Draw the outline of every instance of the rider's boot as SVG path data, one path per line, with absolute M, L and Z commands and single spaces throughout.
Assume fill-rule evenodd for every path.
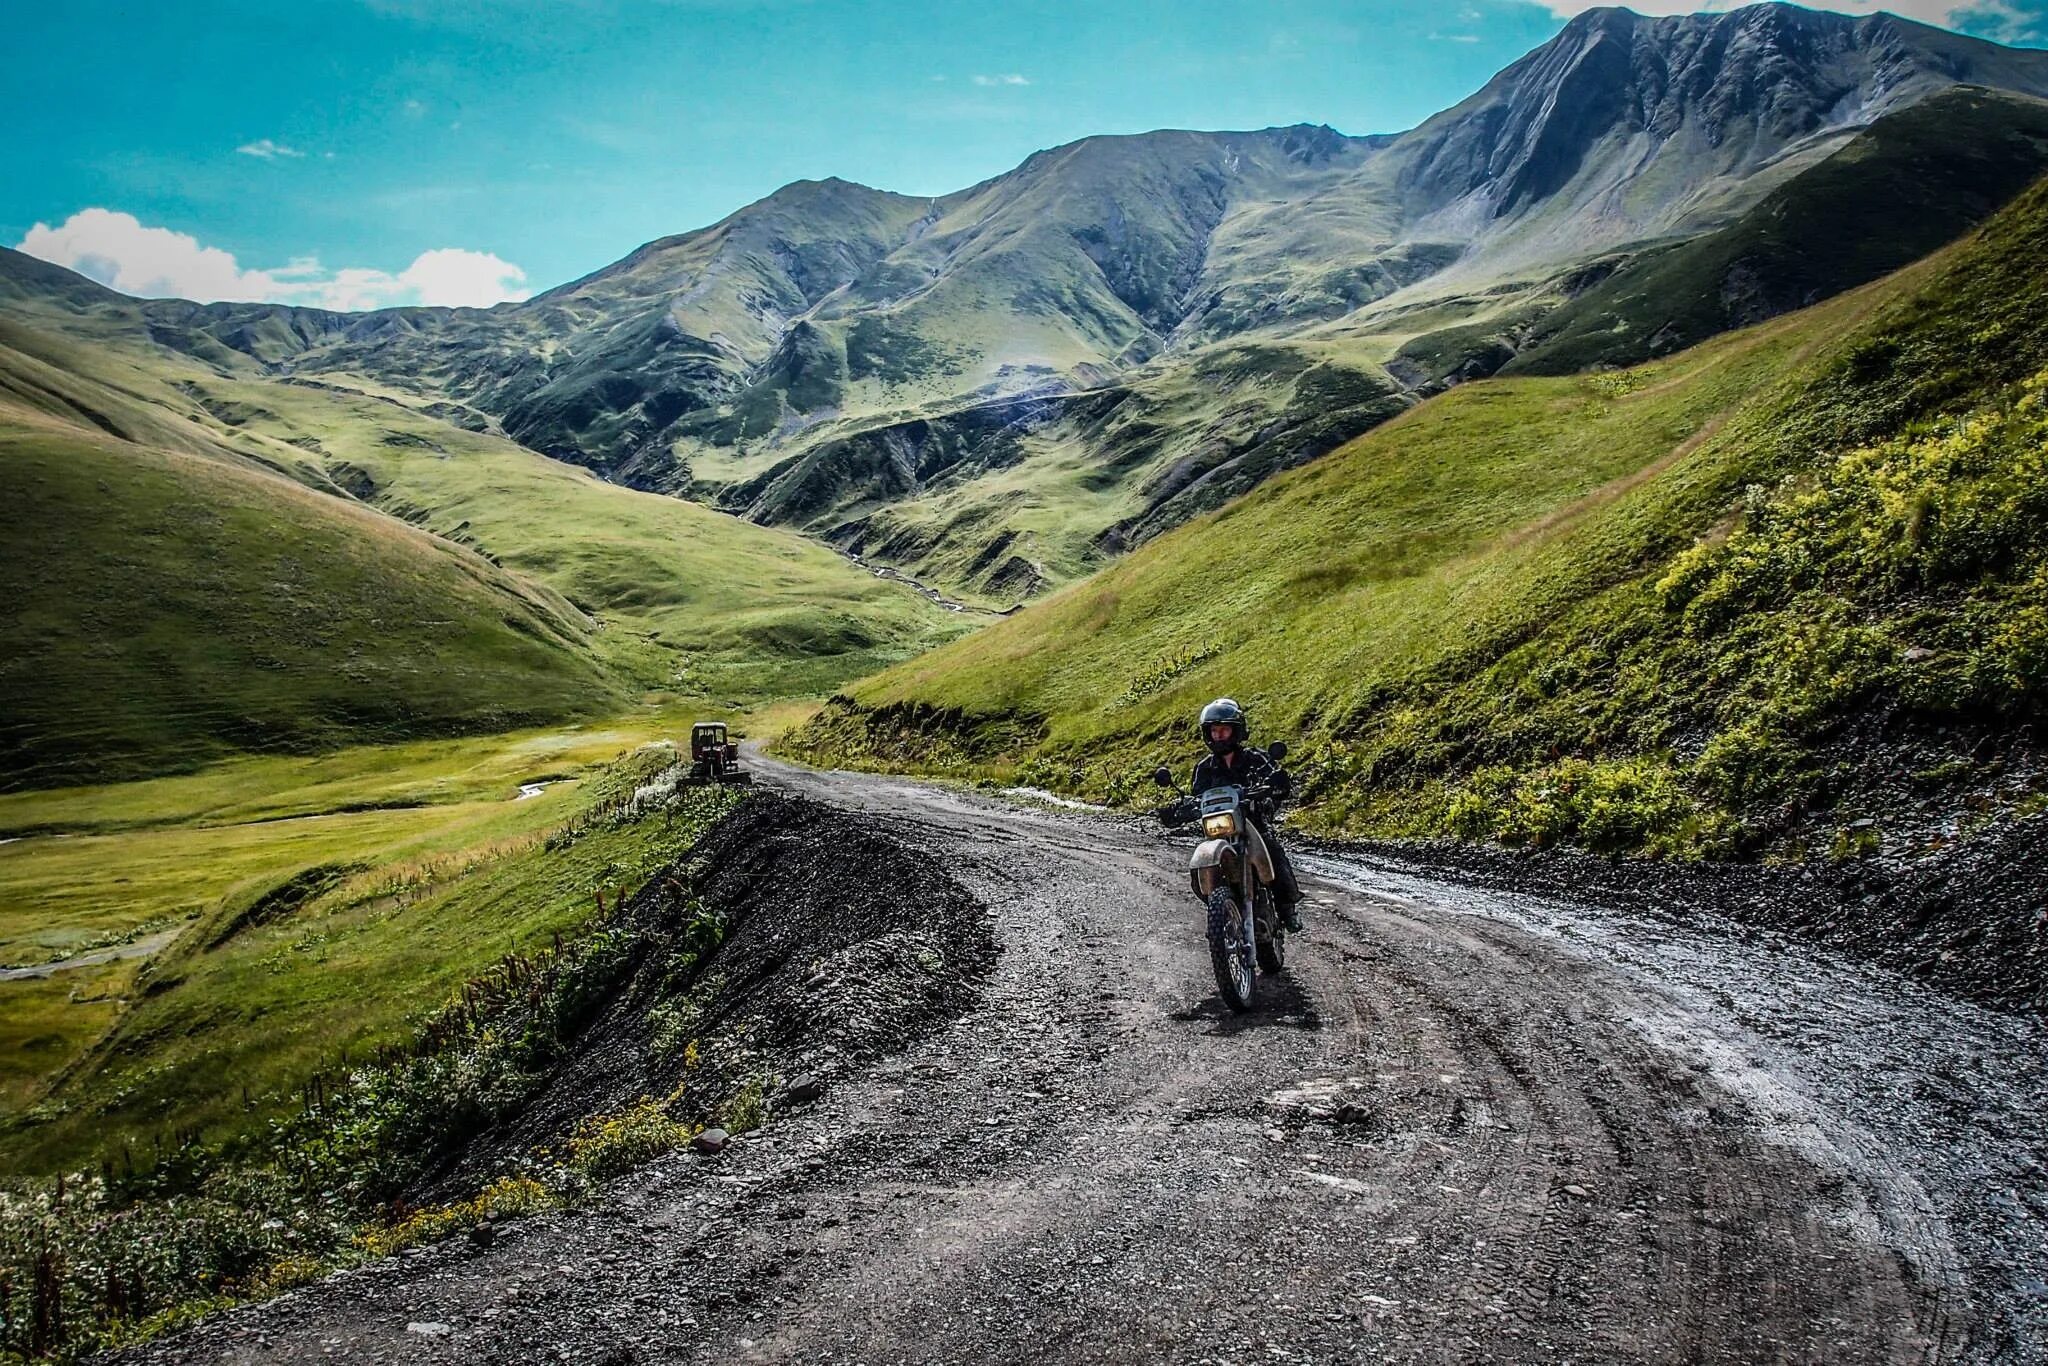
M 1280 900 L 1278 907 L 1283 924 L 1289 933 L 1299 934 L 1303 932 L 1303 923 L 1298 912 L 1298 900 Z

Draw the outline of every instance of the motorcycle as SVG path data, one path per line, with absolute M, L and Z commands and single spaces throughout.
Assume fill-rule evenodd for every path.
M 1252 822 L 1252 816 L 1269 817 L 1289 788 L 1283 771 L 1275 784 L 1251 787 L 1219 786 L 1160 808 L 1155 814 L 1170 829 L 1200 820 L 1204 837 L 1191 856 L 1189 871 L 1192 890 L 1207 910 L 1207 936 L 1218 989 L 1232 1011 L 1242 1013 L 1254 1009 L 1258 974 L 1275 975 L 1285 970 L 1286 938 L 1273 890 L 1274 869 L 1264 840 Z M 1276 741 L 1265 750 L 1277 769 L 1287 753 L 1286 743 Z M 1176 785 L 1171 769 L 1162 766 L 1153 773 L 1154 781 L 1165 788 Z

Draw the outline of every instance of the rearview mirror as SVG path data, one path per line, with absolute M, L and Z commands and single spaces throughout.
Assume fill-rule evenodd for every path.
M 1163 787 L 1171 787 L 1174 783 L 1172 772 L 1168 767 L 1162 765 L 1154 770 L 1152 777 L 1156 784 Z
M 1276 740 L 1267 746 L 1267 754 L 1271 761 L 1277 764 L 1284 762 L 1289 749 L 1285 741 Z

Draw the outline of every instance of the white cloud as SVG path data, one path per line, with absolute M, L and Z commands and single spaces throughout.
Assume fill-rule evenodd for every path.
M 22 252 L 70 268 L 122 292 L 142 296 L 174 295 L 202 300 L 270 297 L 280 281 L 266 272 L 243 272 L 228 251 L 201 246 L 194 238 L 164 228 L 146 227 L 131 215 L 96 207 L 77 212 L 57 228 L 38 222 L 18 245 Z
M 1946 21 L 1950 26 L 2008 43 L 2038 44 L 2048 40 L 2048 9 L 2035 0 L 1981 0 L 1977 3 L 1964 4 L 1951 10 Z
M 1437 32 L 1432 32 L 1428 35 L 1429 41 L 1444 41 L 1469 44 L 1481 41 L 1479 36 L 1474 34 L 1449 34 Z
M 1961 28 L 2012 41 L 2040 32 L 2044 23 L 2037 0 L 1880 0 L 1800 0 L 1808 6 L 1858 16 L 1887 12 L 1922 22 L 1952 28 Z M 1646 15 L 1673 15 L 1707 11 L 1728 11 L 1744 7 L 1743 0 L 1624 0 L 1625 7 Z M 1565 19 L 1615 0 L 1541 0 L 1547 9 Z
M 492 253 L 446 247 L 421 253 L 405 270 L 395 273 L 361 266 L 329 270 L 315 257 L 297 257 L 283 267 L 244 270 L 227 250 L 205 246 L 189 235 L 143 224 L 131 214 L 98 208 L 81 210 L 56 227 L 37 222 L 18 245 L 22 252 L 74 270 L 123 293 L 144 297 L 178 297 L 203 302 L 232 300 L 281 303 L 353 311 L 407 304 L 481 307 L 527 297 L 525 272 Z
M 458 249 L 439 249 L 422 253 L 397 279 L 417 294 L 420 302 L 427 305 L 476 306 L 525 297 L 525 275 L 522 269 L 492 254 Z
M 265 137 L 239 146 L 235 149 L 238 153 L 266 160 L 281 158 L 302 158 L 307 154 L 300 150 Z
M 971 77 L 973 84 L 984 87 L 1001 86 L 1027 86 L 1032 83 L 1028 78 L 1020 74 L 1011 73 L 998 75 L 975 74 Z

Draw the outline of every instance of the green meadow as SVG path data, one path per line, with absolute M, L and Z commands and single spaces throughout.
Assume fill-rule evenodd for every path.
M 118 1156 L 150 1156 L 194 1138 L 226 1143 L 292 1108 L 306 1079 L 402 1039 L 467 979 L 509 952 L 534 950 L 678 853 L 660 821 L 592 824 L 591 815 L 670 765 L 670 739 L 687 738 L 688 711 L 654 711 L 601 724 L 347 750 L 311 758 L 243 757 L 188 774 L 140 782 L 0 796 L 0 967 L 49 971 L 0 981 L 0 1166 L 27 1174 Z M 58 964 L 110 951 L 137 954 L 78 968 Z

